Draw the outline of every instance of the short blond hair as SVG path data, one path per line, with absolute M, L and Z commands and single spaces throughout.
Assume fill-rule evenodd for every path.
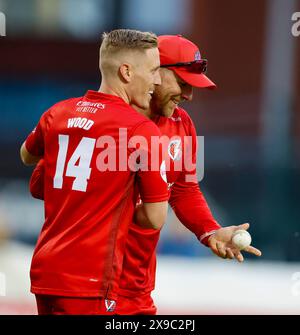
M 118 29 L 112 31 L 108 33 L 103 33 L 102 37 L 102 41 L 101 50 L 104 51 L 118 51 L 124 49 L 133 49 L 142 50 L 146 49 L 155 48 L 158 46 L 158 42 L 157 37 L 154 33 L 150 32 L 142 32 L 137 30 L 125 29 Z
M 121 61 L 125 59 L 129 59 L 131 57 L 127 53 L 142 53 L 149 49 L 158 47 L 158 41 L 157 37 L 154 33 L 148 32 L 142 32 L 137 30 L 123 29 L 118 29 L 112 31 L 108 33 L 103 33 L 102 38 L 103 40 L 100 48 L 100 52 L 99 65 L 102 77 L 113 73 L 116 74 Z M 140 58 L 141 57 L 136 57 L 136 63 Z

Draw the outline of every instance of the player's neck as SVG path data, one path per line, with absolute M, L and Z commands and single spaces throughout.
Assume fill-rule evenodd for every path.
M 156 105 L 153 99 L 152 99 L 150 103 L 150 107 L 148 111 L 147 110 L 147 114 L 146 116 L 151 119 L 155 119 L 159 114 L 158 110 L 157 109 Z
M 150 108 L 146 109 L 142 109 L 142 108 L 135 106 L 137 105 L 132 104 L 131 106 L 138 112 L 144 115 L 145 116 L 150 119 L 151 117 L 151 110 Z
M 128 104 L 129 104 L 129 99 L 125 91 L 120 87 L 116 86 L 113 88 L 108 84 L 105 82 L 103 80 L 98 91 L 99 92 L 101 93 L 108 94 L 120 97 L 121 98 Z

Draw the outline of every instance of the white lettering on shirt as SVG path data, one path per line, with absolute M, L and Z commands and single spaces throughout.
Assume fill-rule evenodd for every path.
M 82 118 L 78 117 L 79 118 L 72 118 L 68 119 L 68 128 L 81 128 L 85 130 L 89 130 L 93 125 L 94 123 L 95 122 L 86 118 Z

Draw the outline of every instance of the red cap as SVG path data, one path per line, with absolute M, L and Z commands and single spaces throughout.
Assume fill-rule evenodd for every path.
M 158 46 L 160 54 L 160 61 L 161 65 L 181 63 L 197 61 L 201 61 L 201 55 L 199 50 L 197 46 L 193 43 L 180 35 L 163 35 L 158 37 Z M 205 88 L 216 88 L 216 84 L 211 81 L 204 73 L 197 71 L 192 71 L 187 67 L 170 67 L 180 78 L 192 86 L 196 87 Z

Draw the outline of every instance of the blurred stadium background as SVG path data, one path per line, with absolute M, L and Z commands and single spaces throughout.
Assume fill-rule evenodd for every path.
M 196 124 L 199 135 L 205 136 L 205 176 L 200 185 L 218 221 L 223 225 L 237 225 L 249 221 L 254 245 L 262 250 L 264 256 L 257 260 L 247 256 L 243 264 L 218 259 L 179 223 L 171 212 L 160 241 L 157 284 L 154 294 L 160 313 L 181 314 L 300 314 L 300 216 L 299 212 L 300 184 L 300 142 L 300 38 L 292 35 L 292 14 L 300 10 L 300 0 L 230 0 L 224 1 L 204 0 L 0 0 L 0 11 L 6 16 L 6 37 L 0 37 L 0 245 L 0 314 L 36 314 L 33 296 L 29 292 L 29 269 L 32 251 L 43 221 L 42 203 L 29 197 L 28 182 L 32 169 L 23 167 L 19 158 L 19 147 L 45 110 L 55 102 L 71 97 L 83 95 L 87 89 L 98 89 L 100 80 L 98 69 L 98 51 L 101 33 L 116 28 L 129 28 L 152 31 L 158 34 L 182 34 L 199 45 L 202 56 L 209 60 L 208 74 L 218 85 L 218 91 L 195 90 L 194 101 L 186 106 Z

